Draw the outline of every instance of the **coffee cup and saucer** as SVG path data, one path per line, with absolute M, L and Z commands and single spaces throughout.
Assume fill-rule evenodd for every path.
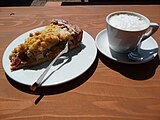
M 148 18 L 138 13 L 127 11 L 119 11 L 109 14 L 106 18 L 107 28 L 101 31 L 97 34 L 95 42 L 98 49 L 102 54 L 111 59 L 121 63 L 132 64 L 139 64 L 147 62 L 151 60 L 157 56 L 158 52 L 158 45 L 156 41 L 152 36 L 157 30 L 159 26 L 157 23 L 151 23 Z

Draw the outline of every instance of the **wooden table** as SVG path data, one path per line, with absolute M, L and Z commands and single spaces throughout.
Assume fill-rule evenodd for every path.
M 15 82 L 6 75 L 2 65 L 2 60 L 0 62 L 0 120 L 43 120 L 41 119 L 48 120 L 82 120 L 80 119 L 89 120 L 160 120 L 160 63 L 159 56 L 157 56 L 151 61 L 147 63 L 138 65 L 130 65 L 118 63 L 105 57 L 100 53 L 98 52 L 97 58 L 91 67 L 84 74 L 70 82 L 61 85 L 38 90 L 36 94 L 29 91 L 29 87 Z M 10 42 L 23 33 L 37 27 L 43 26 L 48 24 L 52 18 L 59 18 L 68 20 L 73 23 L 79 25 L 82 29 L 86 31 L 95 38 L 98 32 L 105 28 L 105 16 L 113 11 L 122 10 L 127 10 L 141 13 L 148 17 L 152 21 L 160 24 L 160 5 L 143 5 L 139 6 L 125 5 L 119 5 L 115 6 L 109 5 L 105 6 L 81 6 L 37 7 L 8 7 L 0 8 L 0 56 L 2 57 L 3 53 Z M 157 41 L 157 42 L 160 47 L 160 28 L 153 36 Z

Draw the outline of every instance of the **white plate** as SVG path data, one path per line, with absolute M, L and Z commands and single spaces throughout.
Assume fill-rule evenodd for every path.
M 157 55 L 158 49 L 158 45 L 156 41 L 155 41 L 153 37 L 149 37 L 149 38 L 142 42 L 141 47 L 138 49 L 140 54 L 143 56 L 144 56 L 145 59 L 139 62 L 130 60 L 129 58 L 128 60 L 128 54 L 122 54 L 115 52 L 111 49 L 109 47 L 107 32 L 107 30 L 105 29 L 101 31 L 97 34 L 95 42 L 97 47 L 99 51 L 107 57 L 113 60 L 121 63 L 132 64 L 139 64 L 147 62 L 151 60 Z
M 83 31 L 83 35 L 82 42 L 81 46 L 71 51 L 65 55 L 67 57 L 63 57 L 63 56 L 53 65 L 44 79 L 42 86 L 50 86 L 60 84 L 71 80 L 79 76 L 85 72 L 93 63 L 97 55 L 97 48 L 96 48 L 94 40 L 87 32 Z M 27 85 L 32 85 L 37 79 L 45 69 L 49 63 L 49 62 L 33 67 L 29 69 L 21 69 L 11 72 L 10 67 L 10 65 L 9 56 L 12 50 L 19 44 L 24 42 L 25 38 L 27 38 L 29 34 L 29 33 L 42 30 L 45 27 L 41 27 L 29 31 L 21 35 L 11 42 L 7 48 L 6 49 L 3 55 L 3 59 L 2 61 L 3 67 L 7 75 L 17 82 Z M 68 58 L 67 59 L 68 56 L 72 56 Z

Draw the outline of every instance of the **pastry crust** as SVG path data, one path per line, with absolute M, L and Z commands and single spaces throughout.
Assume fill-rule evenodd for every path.
M 10 63 L 10 68 L 12 71 L 15 70 L 25 67 L 31 67 L 42 63 L 49 60 L 53 59 L 64 49 L 66 42 L 69 42 L 70 49 L 72 49 L 78 46 L 79 46 L 80 43 L 82 39 L 83 31 L 76 25 L 69 24 L 67 21 L 63 20 L 53 19 L 50 24 L 51 25 L 46 26 L 44 30 L 35 32 L 36 33 L 30 33 L 29 37 L 26 39 L 24 43 L 18 45 L 12 52 L 9 57 L 11 64 Z

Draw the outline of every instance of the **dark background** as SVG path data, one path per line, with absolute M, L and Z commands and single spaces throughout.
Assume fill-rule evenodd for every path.
M 30 6 L 33 0 L 0 0 L 0 6 L 2 7 L 5 6 L 3 7 L 12 6 Z
M 156 4 L 160 4 L 160 0 L 88 0 L 88 2 L 83 2 L 86 0 L 81 0 L 81 2 L 62 2 L 62 5 L 99 5 L 114 4 L 118 5 L 127 4 L 154 4 L 152 5 Z M 0 0 L 0 7 L 4 7 L 15 6 L 30 6 L 32 4 L 33 0 Z

